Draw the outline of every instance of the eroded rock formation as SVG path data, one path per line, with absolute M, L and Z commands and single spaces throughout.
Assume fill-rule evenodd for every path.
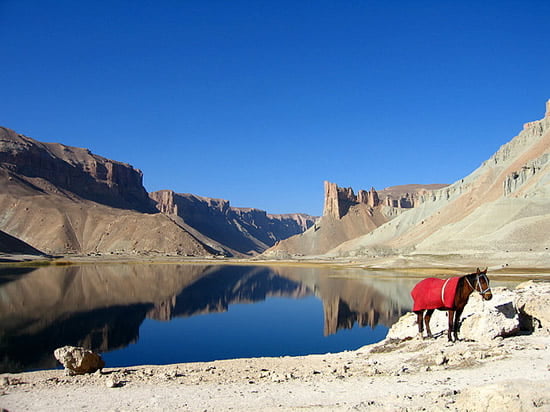
M 302 232 L 312 226 L 316 218 L 308 215 L 302 214 L 271 215 L 262 210 L 251 208 L 242 208 L 232 207 L 229 201 L 198 196 L 190 194 L 179 194 L 167 189 L 149 194 L 155 202 L 158 209 L 163 213 L 174 218 L 178 218 L 199 232 L 240 254 L 255 254 L 260 253 L 278 241 Z
M 360 204 L 364 204 L 371 208 L 374 208 L 380 205 L 402 209 L 413 208 L 424 197 L 432 191 L 447 186 L 443 184 L 419 185 L 406 185 L 390 187 L 377 192 L 373 186 L 369 191 L 361 190 L 355 195 L 352 187 L 344 188 L 339 187 L 334 183 L 324 181 L 324 207 L 323 216 L 330 216 L 339 219 L 348 213 L 350 207 Z
M 464 264 L 467 257 L 471 265 L 478 264 L 481 256 L 488 265 L 547 265 L 550 245 L 550 178 L 550 100 L 546 105 L 545 118 L 527 123 L 519 134 L 499 149 L 474 172 L 450 185 L 418 185 L 396 186 L 373 192 L 359 192 L 356 196 L 351 188 L 340 188 L 334 183 L 325 182 L 324 217 L 306 232 L 282 242 L 266 252 L 267 257 L 289 258 L 304 255 L 322 255 L 326 258 L 340 257 L 366 259 L 381 258 L 395 262 L 429 256 L 450 263 L 449 257 L 457 258 L 455 264 Z
M 273 247 L 265 252 L 265 256 L 271 258 L 290 258 L 294 256 L 323 254 L 347 241 L 369 233 L 397 216 L 421 203 L 423 198 L 427 196 L 435 190 L 443 188 L 445 184 L 418 185 L 406 185 L 390 187 L 377 192 L 373 187 L 369 190 L 359 190 L 356 195 L 351 187 L 345 188 L 338 187 L 335 183 L 324 181 L 324 209 L 322 218 L 311 228 L 304 232 L 278 243 Z
M 242 256 L 261 252 L 279 240 L 303 231 L 313 224 L 314 218 L 306 215 L 269 215 L 264 211 L 251 208 L 233 208 L 227 200 L 205 198 L 192 195 L 177 195 L 170 191 L 156 192 L 151 199 L 142 184 L 142 172 L 130 165 L 101 157 L 85 149 L 54 143 L 43 143 L 5 128 L 0 128 L 0 229 L 5 235 L 0 234 L 0 252 L 10 252 L 16 240 L 49 254 L 131 254 L 148 255 L 163 254 L 189 256 L 209 256 L 213 255 Z
M 114 207 L 132 209 L 144 212 L 154 212 L 155 210 L 142 184 L 142 172 L 127 164 L 107 159 L 92 153 L 87 149 L 68 146 L 57 143 L 43 143 L 17 133 L 10 129 L 0 126 L 0 164 L 12 172 L 31 178 L 41 178 L 60 188 L 67 190 L 78 195 L 83 198 Z

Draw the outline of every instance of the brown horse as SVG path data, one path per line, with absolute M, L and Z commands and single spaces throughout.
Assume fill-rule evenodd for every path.
M 458 341 L 458 333 L 461 315 L 468 300 L 470 295 L 474 290 L 480 293 L 484 300 L 490 300 L 492 296 L 491 290 L 489 284 L 489 280 L 486 275 L 487 268 L 482 272 L 478 267 L 476 273 L 452 278 L 445 280 L 433 278 L 425 279 L 417 284 L 411 292 L 414 302 L 413 310 L 417 317 L 417 322 L 420 336 L 422 337 L 423 331 L 423 323 L 425 323 L 428 338 L 433 337 L 430 328 L 429 323 L 432 315 L 435 309 L 448 311 L 448 340 L 453 341 L 454 334 L 454 341 Z

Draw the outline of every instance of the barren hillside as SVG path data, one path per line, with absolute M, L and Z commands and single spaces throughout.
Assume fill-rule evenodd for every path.
M 388 254 L 406 253 L 443 255 L 456 254 L 480 254 L 484 256 L 498 255 L 500 259 L 508 253 L 511 260 L 517 254 L 529 254 L 534 262 L 548 255 L 550 240 L 550 100 L 543 120 L 526 123 L 522 131 L 471 174 L 447 187 L 422 196 L 419 205 L 367 235 L 346 242 L 333 249 L 329 255 L 375 256 L 381 253 Z
M 178 195 L 171 191 L 163 191 L 152 194 L 153 200 L 142 185 L 142 172 L 130 165 L 101 157 L 84 148 L 72 147 L 57 143 L 43 143 L 1 126 L 0 131 L 0 231 L 5 232 L 4 241 L 0 241 L 0 252 L 20 253 L 23 243 L 49 254 L 117 254 L 207 256 L 215 255 L 242 256 L 259 253 L 279 240 L 301 232 L 313 224 L 314 218 L 303 214 L 269 215 L 264 211 L 252 208 L 232 208 L 226 200 L 203 198 L 192 195 Z
M 263 254 L 267 257 L 289 258 L 293 256 L 312 255 L 318 255 L 326 253 L 335 247 L 349 240 L 367 234 L 406 211 L 417 206 L 421 198 L 432 191 L 446 186 L 445 184 L 418 185 L 405 185 L 387 188 L 377 192 L 373 187 L 369 191 L 361 190 L 356 195 L 352 189 L 338 187 L 335 183 L 325 182 L 324 209 L 322 218 L 312 227 L 305 232 L 289 238 L 278 243 Z

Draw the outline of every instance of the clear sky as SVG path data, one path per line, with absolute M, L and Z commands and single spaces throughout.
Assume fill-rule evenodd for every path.
M 322 214 L 324 179 L 357 190 L 412 183 L 451 183 L 467 175 L 520 131 L 524 122 L 541 118 L 550 92 L 550 0 L 397 1 L 343 0 L 234 0 L 126 1 L 0 0 L 0 41 L 2 62 L 0 68 L 0 124 L 36 139 L 87 148 L 101 156 L 129 163 L 144 172 L 144 184 L 148 192 L 163 189 L 231 200 L 232 206 L 255 207 L 274 213 L 302 212 Z

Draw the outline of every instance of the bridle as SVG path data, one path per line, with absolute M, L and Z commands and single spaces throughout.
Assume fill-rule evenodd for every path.
M 476 279 L 473 286 L 472 285 L 469 280 L 467 276 L 465 278 L 466 281 L 471 288 L 476 291 L 480 293 L 480 295 L 484 295 L 486 293 L 491 291 L 489 284 L 489 281 L 485 273 L 479 273 L 477 274 L 476 275 Z M 480 279 L 482 278 L 484 279 L 487 286 L 487 288 L 483 290 L 481 284 Z

